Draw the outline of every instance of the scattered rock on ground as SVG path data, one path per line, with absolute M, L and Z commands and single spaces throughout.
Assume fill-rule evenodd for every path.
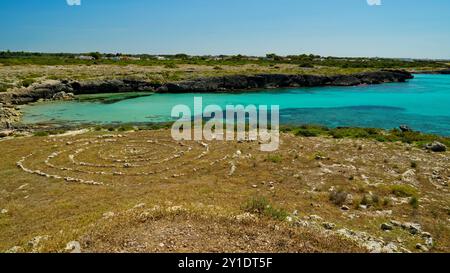
M 111 218 L 115 216 L 115 213 L 113 212 L 107 212 L 103 214 L 103 218 L 107 218 L 105 219 Z
M 47 235 L 43 236 L 37 236 L 32 239 L 28 242 L 28 246 L 32 247 L 34 251 L 38 246 L 39 246 L 42 241 L 47 240 L 48 240 L 49 236 Z
M 6 251 L 6 253 L 11 253 L 11 254 L 15 253 L 19 253 L 24 252 L 24 249 L 22 247 L 18 246 L 15 246 Z
M 443 144 L 439 142 L 435 141 L 435 142 L 427 144 L 425 147 L 428 150 L 430 150 L 434 152 L 445 152 L 447 149 L 446 145 Z
M 1 130 L 0 133 L 0 138 L 11 136 L 14 132 L 13 130 Z
M 404 223 L 401 225 L 403 229 L 407 230 L 413 235 L 414 235 L 418 234 L 422 232 L 421 226 L 420 224 L 412 223 Z
M 335 224 L 326 222 L 322 224 L 323 227 L 328 230 L 333 230 L 336 226 Z
M 416 175 L 416 171 L 412 169 L 408 170 L 402 174 L 402 181 L 408 183 L 414 184 L 417 183 Z
M 387 223 L 383 223 L 381 226 L 381 229 L 384 231 L 388 231 L 393 230 L 393 226 Z
M 72 241 L 68 243 L 67 244 L 65 250 L 68 251 L 70 251 L 70 253 L 81 253 L 81 246 L 79 242 L 77 241 Z
M 416 245 L 416 249 L 426 252 L 430 251 L 429 250 L 427 247 L 419 243 Z

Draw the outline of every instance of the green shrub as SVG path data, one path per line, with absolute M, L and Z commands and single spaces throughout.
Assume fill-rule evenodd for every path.
M 274 155 L 269 154 L 267 160 L 273 163 L 278 163 L 282 162 L 282 157 L 281 155 L 273 154 Z
M 414 187 L 407 185 L 394 185 L 392 186 L 391 187 L 391 191 L 395 196 L 400 197 L 416 197 L 418 196 L 418 192 L 417 191 Z
M 313 130 L 303 129 L 299 129 L 295 134 L 296 136 L 309 137 L 315 137 L 319 136 L 319 132 Z
M 338 206 L 342 206 L 346 201 L 348 196 L 348 193 L 344 191 L 340 190 L 336 191 L 334 191 L 330 193 L 329 198 L 330 201 L 334 204 Z
M 247 201 L 243 207 L 244 211 L 251 213 L 258 214 L 264 214 L 265 211 L 268 206 L 270 206 L 269 201 L 264 197 L 254 197 Z
M 362 205 L 368 206 L 371 205 L 371 200 L 368 200 L 370 199 L 366 196 L 368 195 L 364 195 L 360 202 L 361 206 Z
M 378 195 L 374 194 L 373 196 L 372 194 L 372 204 L 378 205 L 380 202 L 380 197 Z
M 34 134 L 32 135 L 39 137 L 45 137 L 50 135 L 49 132 L 43 131 L 37 131 L 39 132 L 34 132 Z
M 118 129 L 118 131 L 123 132 L 129 131 L 133 131 L 134 129 L 134 127 L 133 126 L 123 125 L 125 126 L 120 126 Z
M 176 69 L 177 67 L 177 65 L 173 63 L 168 63 L 164 65 L 165 68 L 172 69 Z
M 6 92 L 9 88 L 13 87 L 11 85 L 3 83 L 0 83 L 0 92 Z
M 411 197 L 409 201 L 409 206 L 410 204 L 413 208 L 414 209 L 418 209 L 419 207 L 419 198 L 416 196 L 412 196 L 414 197 Z
M 275 208 L 271 206 L 267 207 L 265 214 L 267 214 L 265 215 L 276 220 L 278 220 L 282 221 L 286 219 L 286 218 L 289 214 L 284 210 L 279 208 Z
M 28 87 L 32 85 L 35 81 L 34 79 L 30 78 L 22 80 L 21 85 L 24 87 Z
M 331 130 L 331 136 L 338 139 L 347 137 L 350 138 L 366 138 L 373 137 L 377 135 L 379 131 L 378 129 L 368 128 L 337 128 Z
M 288 215 L 288 214 L 285 210 L 276 208 L 272 206 L 268 200 L 264 197 L 254 197 L 250 199 L 243 205 L 243 210 L 246 212 L 259 215 L 269 217 L 278 220 L 285 220 Z

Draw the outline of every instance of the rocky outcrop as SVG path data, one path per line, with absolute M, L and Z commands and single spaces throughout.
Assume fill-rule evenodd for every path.
M 72 93 L 67 93 L 63 91 L 56 93 L 53 97 L 52 99 L 55 100 L 70 100 L 75 99 L 75 95 Z
M 435 141 L 435 142 L 425 145 L 425 149 L 435 152 L 445 152 L 447 149 L 446 145 L 445 145 L 442 143 Z
M 439 74 L 446 75 L 450 74 L 450 68 L 448 69 L 439 70 L 431 71 L 421 71 L 417 73 L 424 74 Z
M 377 72 L 364 73 L 349 75 L 325 76 L 305 75 L 262 74 L 251 76 L 239 76 L 241 75 L 207 78 L 203 78 L 177 83 L 172 83 L 166 84 L 157 89 L 158 92 L 178 93 L 193 92 L 223 92 L 238 91 L 256 89 L 284 88 L 297 87 L 337 86 L 353 86 L 365 84 L 378 84 L 390 82 L 403 82 L 414 77 L 410 73 L 403 71 L 381 71 Z
M 68 83 L 74 94 L 78 95 L 81 94 L 104 93 L 130 92 L 143 91 L 156 91 L 154 90 L 162 85 L 153 83 L 150 82 L 142 81 L 126 79 L 121 80 L 117 79 L 115 80 L 101 80 L 81 82 L 72 82 Z
M 253 75 L 249 76 L 245 75 L 234 75 L 218 77 L 202 78 L 174 83 L 160 84 L 143 81 L 126 79 L 118 80 L 101 80 L 80 82 L 76 81 L 62 81 L 52 80 L 39 84 L 35 84 L 27 88 L 11 92 L 0 93 L 0 124 L 0 128 L 8 127 L 12 123 L 17 122 L 20 118 L 20 112 L 11 107 L 6 107 L 1 105 L 23 105 L 41 100 L 64 99 L 71 99 L 74 95 L 85 94 L 110 93 L 145 91 L 165 93 L 219 92 L 231 92 L 260 89 L 303 87 L 332 86 L 352 86 L 366 84 L 378 84 L 392 82 L 403 82 L 414 77 L 409 72 L 393 70 L 383 70 L 383 71 L 345 75 L 328 76 L 306 75 L 268 74 Z
M 0 94 L 0 102 L 14 104 L 25 104 L 37 101 L 41 99 L 52 99 L 58 93 L 72 93 L 76 95 L 83 94 L 109 93 L 147 91 L 152 91 L 164 93 L 203 92 L 228 92 L 258 89 L 301 87 L 332 86 L 352 86 L 364 84 L 378 84 L 390 82 L 403 82 L 414 77 L 407 71 L 385 70 L 384 71 L 364 73 L 349 75 L 326 76 L 306 75 L 264 74 L 250 76 L 238 75 L 234 75 L 219 77 L 202 78 L 175 83 L 159 84 L 143 81 L 123 79 L 124 80 L 101 80 L 81 82 L 75 81 L 49 81 L 42 84 L 38 84 L 22 90 Z
M 442 70 L 435 72 L 438 74 L 450 74 L 450 69 L 445 69 L 447 70 Z
M 0 128 L 11 128 L 11 124 L 20 121 L 21 115 L 20 111 L 13 105 L 0 103 Z
M 162 85 L 158 84 L 155 84 L 147 82 L 123 79 L 125 80 L 101 80 L 81 82 L 75 81 L 48 81 L 44 83 L 35 85 L 31 87 L 12 92 L 0 93 L 0 102 L 18 105 L 35 102 L 39 100 L 64 99 L 70 99 L 72 95 L 107 93 L 129 92 L 144 91 L 154 91 Z

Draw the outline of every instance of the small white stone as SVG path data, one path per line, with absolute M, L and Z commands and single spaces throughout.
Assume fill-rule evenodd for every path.
M 107 212 L 103 214 L 103 217 L 107 219 L 107 218 L 111 218 L 115 216 L 115 213 L 113 212 Z
M 81 246 L 79 242 L 77 241 L 72 241 L 68 243 L 67 244 L 65 250 L 68 251 L 70 251 L 70 253 L 81 253 Z

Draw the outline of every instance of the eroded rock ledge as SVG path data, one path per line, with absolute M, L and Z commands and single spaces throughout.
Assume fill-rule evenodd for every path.
M 384 70 L 382 71 L 349 75 L 326 76 L 304 75 L 266 74 L 262 74 L 249 76 L 245 75 L 234 75 L 218 77 L 202 78 L 174 83 L 159 84 L 143 81 L 125 79 L 119 80 L 107 80 L 87 81 L 83 82 L 62 80 L 53 80 L 38 84 L 19 90 L 10 92 L 0 93 L 0 128 L 9 128 L 20 119 L 20 111 L 14 106 L 35 102 L 42 99 L 46 99 L 50 100 L 59 98 L 62 99 L 75 95 L 86 94 L 132 92 L 140 91 L 166 93 L 212 92 L 232 92 L 261 89 L 304 87 L 333 86 L 353 86 L 365 84 L 378 84 L 392 82 L 404 82 L 409 79 L 413 78 L 412 74 L 406 71 L 394 70 Z
M 52 81 L 38 85 L 34 85 L 30 87 L 19 91 L 0 94 L 0 102 L 8 104 L 25 104 L 37 101 L 40 99 L 52 99 L 54 95 L 60 92 L 72 93 L 76 95 L 83 94 L 108 93 L 144 91 L 151 91 L 163 93 L 210 92 L 228 92 L 258 89 L 301 87 L 334 86 L 354 86 L 364 84 L 378 84 L 392 82 L 404 82 L 409 79 L 414 78 L 411 73 L 404 71 L 384 70 L 384 71 L 364 73 L 349 75 L 326 76 L 302 75 L 264 74 L 249 76 L 239 75 L 235 75 L 219 77 L 203 78 L 175 83 L 159 84 L 144 81 L 130 80 L 125 79 L 121 80 L 109 80 L 78 82 L 76 81 Z

